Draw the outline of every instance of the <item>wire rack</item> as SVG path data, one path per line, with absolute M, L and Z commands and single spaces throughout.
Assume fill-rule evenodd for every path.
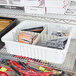
M 13 10 L 10 9 L 0 8 L 0 16 L 7 17 L 11 17 L 18 18 L 20 22 L 21 21 L 28 19 L 26 20 L 30 19 L 28 20 L 37 20 L 44 21 L 53 22 L 67 24 L 65 23 L 70 24 L 76 25 L 76 17 L 72 15 L 63 15 L 53 14 L 49 15 L 51 14 L 45 15 L 36 15 L 30 14 L 32 15 L 26 14 L 25 15 L 24 10 L 20 10 L 12 9 Z M 70 46 L 69 51 L 65 60 L 63 64 L 59 65 L 60 64 L 52 64 L 51 62 L 52 65 L 61 69 L 65 71 L 70 72 L 72 73 L 73 71 L 75 61 L 76 57 L 76 49 L 75 51 L 76 47 L 75 48 L 76 44 L 76 41 L 72 40 Z M 6 47 L 5 49 L 5 45 L 0 51 L 0 55 L 1 57 L 4 56 L 11 56 L 11 57 L 13 56 L 8 53 L 7 52 Z
M 11 9 L 0 8 L 0 15 L 5 17 L 9 16 L 7 17 L 14 17 L 19 19 L 20 20 L 28 19 L 37 20 L 41 20 L 39 21 L 43 20 L 41 21 L 47 21 L 52 22 L 61 23 L 66 24 L 64 23 L 71 24 L 75 24 L 76 26 L 76 16 L 74 15 L 66 15 L 52 14 L 48 14 L 44 15 L 43 13 L 43 15 L 29 14 L 25 14 L 24 10 L 20 10 L 14 9 L 11 10 Z

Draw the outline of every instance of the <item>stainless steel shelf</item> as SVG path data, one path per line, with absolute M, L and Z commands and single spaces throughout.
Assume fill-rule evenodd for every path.
M 11 10 L 11 9 L 0 8 L 0 16 L 3 16 L 8 17 L 6 16 L 10 17 L 14 17 L 19 19 L 22 20 L 27 19 L 38 20 L 42 21 L 40 20 L 45 21 L 47 21 L 59 23 L 64 23 L 65 25 L 65 23 L 69 24 L 73 24 L 76 25 L 76 16 L 74 15 L 66 15 L 52 14 L 39 15 L 33 14 L 25 14 L 24 10 L 20 10 L 14 9 Z

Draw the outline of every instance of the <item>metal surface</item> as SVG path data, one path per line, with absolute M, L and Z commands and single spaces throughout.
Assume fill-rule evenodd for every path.
M 0 8 L 0 16 L 8 17 L 6 16 L 10 17 L 14 17 L 19 19 L 20 20 L 28 19 L 32 20 L 30 19 L 35 20 L 41 20 L 39 21 L 43 20 L 41 21 L 47 21 L 52 22 L 61 23 L 66 24 L 64 23 L 71 24 L 76 24 L 76 16 L 70 15 L 66 15 L 52 14 L 47 14 L 43 15 L 45 14 L 41 15 L 29 14 L 25 14 L 24 10 L 20 10 L 14 9 L 11 10 L 11 9 Z

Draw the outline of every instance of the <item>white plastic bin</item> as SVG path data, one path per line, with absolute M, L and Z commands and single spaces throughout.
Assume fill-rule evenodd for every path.
M 8 33 L 4 36 L 2 37 L 2 41 L 5 42 L 5 45 L 8 53 L 12 54 L 25 56 L 39 59 L 45 60 L 49 62 L 54 63 L 62 64 L 64 62 L 66 55 L 68 51 L 69 46 L 71 38 L 71 30 L 70 29 L 72 28 L 68 27 L 68 24 L 62 24 L 54 23 L 46 22 L 40 21 L 42 22 L 38 21 L 26 20 L 22 22 Z M 41 35 L 45 33 L 46 34 L 50 36 L 53 31 L 57 31 L 61 30 L 64 31 L 69 32 L 70 36 L 69 34 L 68 40 L 66 44 L 64 49 L 62 50 L 52 48 L 37 46 L 38 45 L 33 45 L 20 43 L 16 41 L 17 39 L 17 35 L 20 29 L 21 30 L 23 28 L 27 28 L 31 27 L 42 26 L 46 27 L 46 24 L 48 28 L 44 28 L 46 29 L 41 33 Z

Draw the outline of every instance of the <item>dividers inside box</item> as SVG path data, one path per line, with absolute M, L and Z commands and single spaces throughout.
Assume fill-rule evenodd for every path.
M 11 33 L 11 34 L 13 37 L 12 38 L 14 39 L 10 39 L 17 42 L 18 42 L 18 35 L 22 32 L 28 32 L 30 34 L 34 34 L 39 36 L 34 40 L 35 41 L 31 44 L 37 44 L 40 40 L 40 33 L 37 33 L 28 31 L 22 31 L 21 32 L 22 28 L 24 28 L 24 27 L 21 28 L 16 28 L 14 32 L 14 29 Z M 44 29 L 41 33 L 43 34 L 47 34 L 48 27 L 46 26 L 44 26 Z M 37 27 L 38 27 L 38 26 L 37 25 Z
M 45 34 L 41 34 L 40 41 L 41 39 L 41 42 L 54 39 L 58 39 L 58 36 Z
M 49 24 L 48 25 L 46 24 L 47 25 L 42 25 L 42 24 L 38 26 L 38 23 L 37 26 L 38 27 L 42 26 L 41 25 L 45 28 L 44 29 L 41 33 L 34 33 L 38 35 L 38 37 L 34 40 L 35 41 L 31 44 L 36 45 L 40 42 L 47 41 L 48 40 L 57 39 L 58 37 L 54 35 L 50 35 L 53 33 L 51 32 L 58 31 L 64 31 L 70 34 L 70 28 L 67 27 L 62 25 L 63 26 L 57 25 L 54 26 Z M 37 27 L 35 26 L 36 24 L 34 22 L 33 27 L 31 21 L 30 23 L 27 23 L 27 25 L 21 25 L 23 26 L 19 28 L 18 26 L 15 30 L 14 32 L 14 29 L 12 33 L 13 35 L 14 40 L 13 38 L 13 40 L 18 42 L 18 36 L 21 30 L 24 28 L 26 29 L 32 27 L 30 28 Z M 33 33 L 35 32 L 28 32 L 32 34 Z
M 52 40 L 60 38 L 69 38 L 71 28 L 70 27 L 66 27 L 60 26 L 59 27 L 53 26 L 54 27 L 50 26 L 48 26 L 44 29 L 43 33 L 40 34 L 40 38 L 37 44 L 41 42 L 48 41 L 48 40 Z M 68 36 L 58 37 L 60 36 L 52 35 L 53 32 L 59 32 L 57 31 L 61 31 L 67 34 L 69 34 Z
M 16 26 L 17 27 L 10 31 L 12 32 L 8 33 L 12 36 L 8 38 L 10 39 L 8 40 L 14 41 L 18 41 L 18 36 L 21 30 L 24 29 L 32 28 L 37 27 L 43 26 L 44 27 L 44 31 L 43 29 L 42 33 L 46 33 L 48 31 L 45 30 L 46 26 L 47 25 L 40 25 L 39 23 L 39 26 L 37 22 L 37 24 L 35 23 L 32 24 L 32 22 L 27 22 L 27 23 L 22 25 Z M 26 24 L 27 24 L 27 25 L 26 26 Z

